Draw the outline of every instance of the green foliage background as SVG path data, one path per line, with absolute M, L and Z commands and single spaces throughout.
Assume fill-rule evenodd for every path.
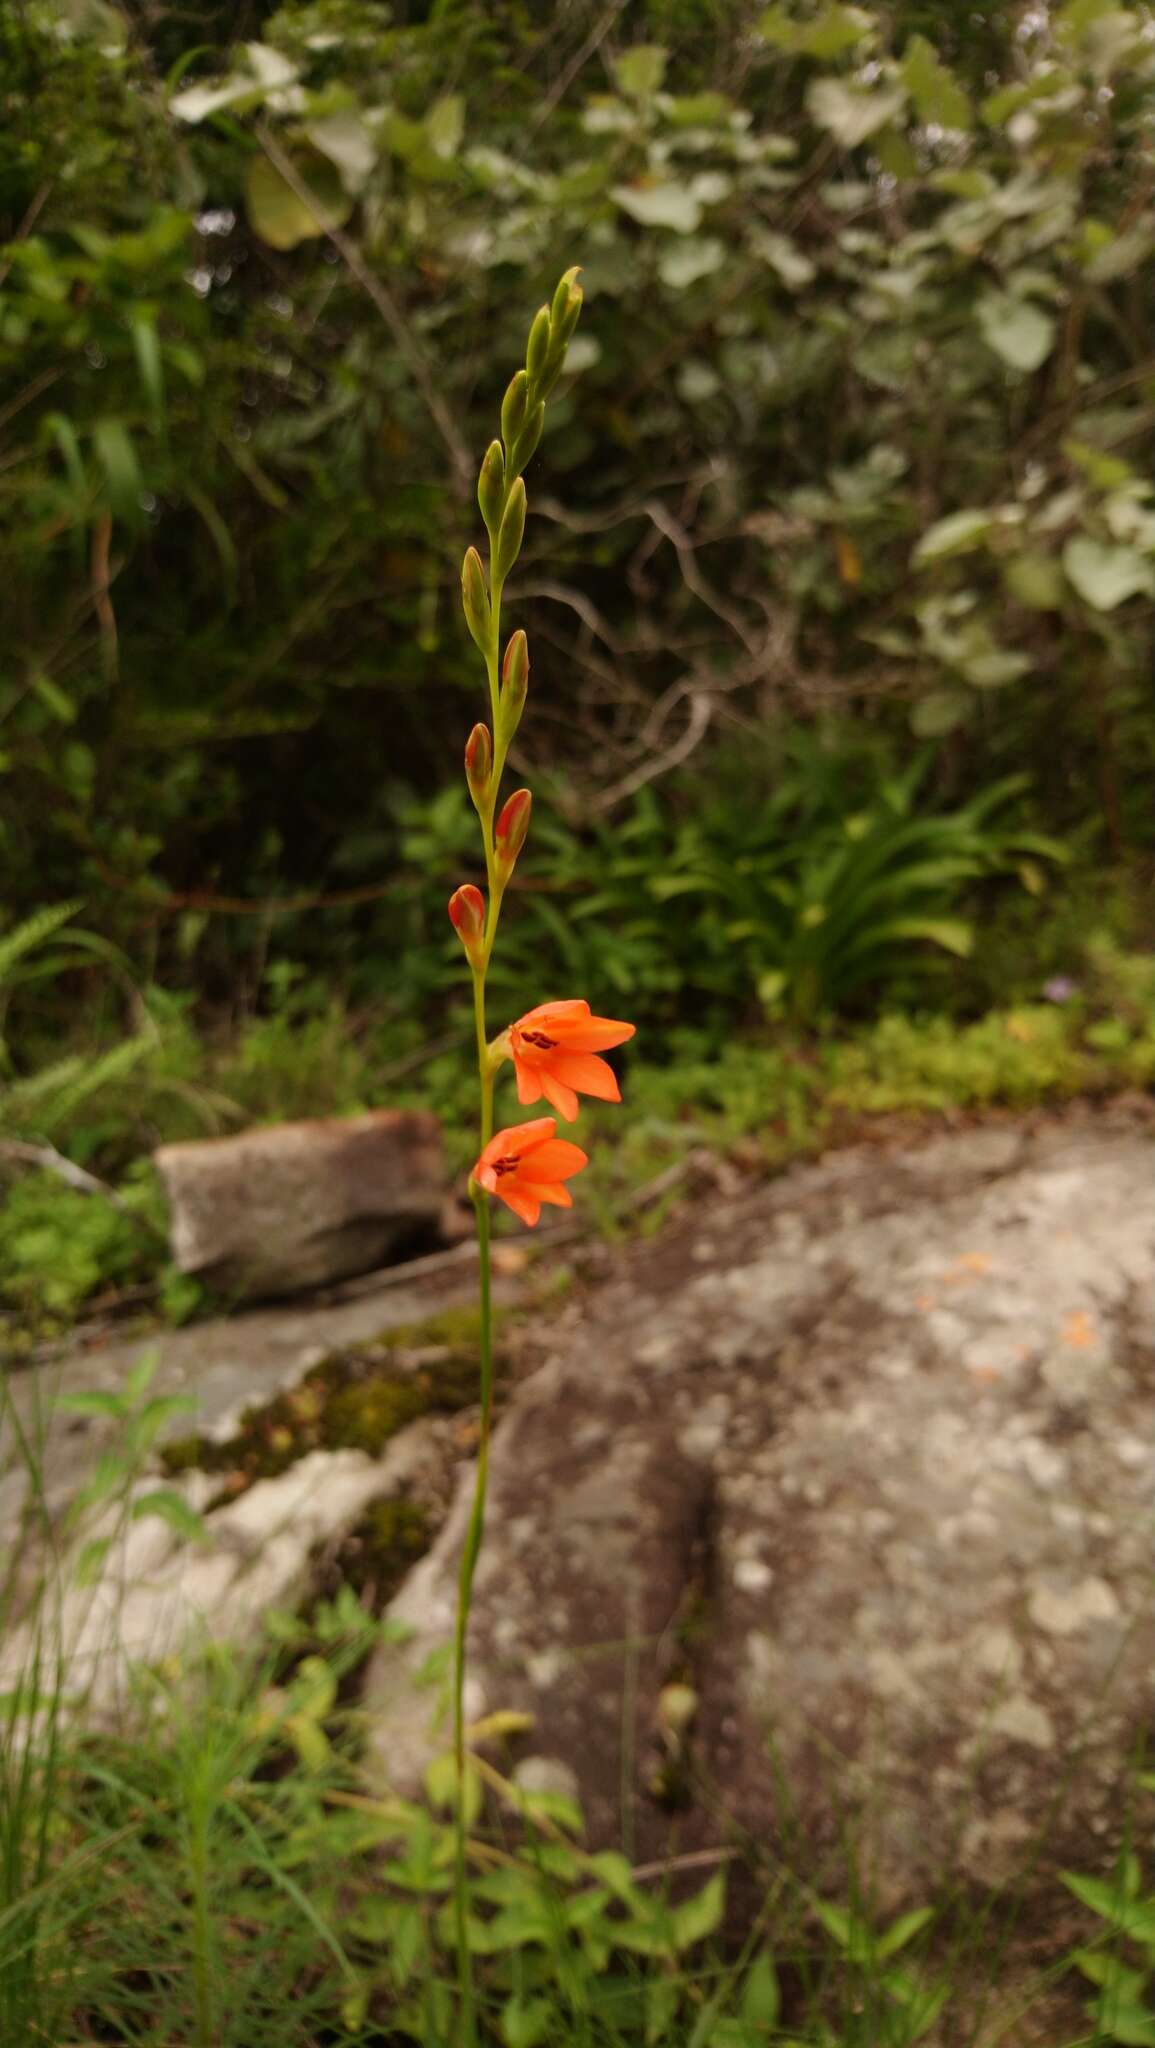
M 1026 778 L 997 838 L 900 915 L 946 923 L 979 875 L 1016 870 L 1035 889 L 1060 837 L 1086 867 L 1148 872 L 1151 844 L 1154 363 L 1150 345 L 1155 43 L 1147 5 L 849 6 L 834 0 L 634 0 L 632 5 L 398 4 L 118 6 L 111 0 L 21 0 L 0 22 L 0 854 L 11 916 L 72 896 L 137 973 L 219 1004 L 250 999 L 277 957 L 405 1015 L 431 1013 L 454 974 L 442 899 L 462 874 L 464 808 L 436 797 L 474 712 L 475 674 L 456 595 L 456 562 L 477 521 L 470 481 L 530 311 L 568 260 L 582 260 L 588 307 L 564 395 L 532 473 L 530 538 L 511 598 L 531 637 L 533 709 L 523 766 L 551 799 L 525 877 L 528 982 L 574 969 L 573 901 L 594 901 L 607 959 L 597 996 L 638 988 L 655 1018 L 707 992 L 746 1016 L 789 980 L 802 1015 L 905 987 L 899 955 L 816 982 L 797 950 L 837 849 L 809 829 L 887 815 L 886 777 L 919 775 L 919 811 L 959 817 L 1009 774 Z M 749 853 L 765 869 L 730 931 L 703 899 Z M 782 805 L 803 728 L 819 743 L 799 806 Z M 645 855 L 613 876 L 608 905 L 587 887 L 631 843 Z M 833 728 L 843 790 L 831 801 L 820 757 Z M 793 847 L 793 912 L 771 870 Z

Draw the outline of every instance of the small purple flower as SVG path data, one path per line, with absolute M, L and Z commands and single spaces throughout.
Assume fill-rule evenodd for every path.
M 1050 1002 L 1063 1005 L 1079 992 L 1078 983 L 1068 976 L 1062 974 L 1051 977 L 1044 985 L 1042 991 L 1044 998 Z

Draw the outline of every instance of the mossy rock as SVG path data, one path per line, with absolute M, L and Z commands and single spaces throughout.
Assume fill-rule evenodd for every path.
M 170 1475 L 197 1469 L 232 1474 L 234 1492 L 258 1480 L 279 1475 L 312 1449 L 358 1449 L 376 1457 L 402 1428 L 427 1413 L 455 1413 L 479 1398 L 479 1317 L 476 1308 L 444 1310 L 423 1322 L 401 1325 L 369 1344 L 333 1354 L 311 1370 L 297 1386 L 244 1413 L 237 1434 L 225 1444 L 195 1437 L 173 1439 L 161 1454 Z

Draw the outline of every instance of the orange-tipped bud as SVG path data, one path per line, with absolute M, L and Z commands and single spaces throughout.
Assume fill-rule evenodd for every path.
M 494 830 L 496 863 L 501 876 L 507 880 L 524 845 L 528 831 L 532 806 L 532 793 L 524 787 L 510 796 L 497 819 Z
M 485 900 L 480 890 L 474 885 L 461 885 L 450 897 L 448 907 L 449 917 L 461 939 L 468 958 L 475 964 L 480 958 L 484 938 L 485 918 Z
M 491 615 L 490 602 L 481 561 L 476 549 L 470 545 L 465 554 L 462 571 L 462 595 L 463 607 L 471 635 L 482 652 L 488 653 Z
M 526 699 L 529 673 L 528 645 L 524 630 L 518 629 L 508 643 L 502 669 L 502 683 L 500 699 L 501 732 L 506 744 L 512 739 L 520 722 Z
M 465 770 L 468 787 L 475 806 L 481 811 L 488 796 L 493 766 L 493 748 L 489 727 L 479 722 L 472 730 L 465 748 Z

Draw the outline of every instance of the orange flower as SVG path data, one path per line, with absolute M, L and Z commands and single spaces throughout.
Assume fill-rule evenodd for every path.
M 556 1119 L 543 1117 L 500 1131 L 485 1147 L 474 1169 L 474 1178 L 487 1192 L 498 1195 L 527 1225 L 534 1226 L 539 1220 L 542 1203 L 571 1208 L 573 1199 L 562 1183 L 587 1166 L 589 1157 L 578 1145 L 556 1138 Z
M 510 1027 L 509 1040 L 516 1073 L 519 1101 L 527 1106 L 544 1095 L 562 1117 L 571 1122 L 577 1117 L 579 1092 L 607 1101 L 620 1101 L 620 1090 L 610 1065 L 596 1054 L 621 1044 L 634 1035 L 634 1025 L 591 1015 L 588 1003 L 577 999 L 539 1005 Z

